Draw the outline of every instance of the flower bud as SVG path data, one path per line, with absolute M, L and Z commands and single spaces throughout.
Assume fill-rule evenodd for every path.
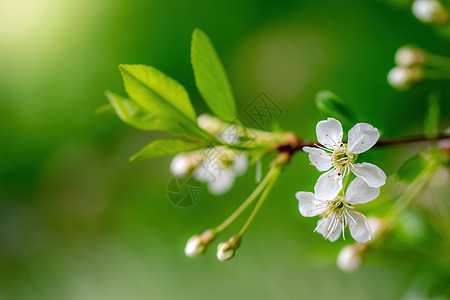
M 372 240 L 377 237 L 383 232 L 385 228 L 385 224 L 383 220 L 374 216 L 369 216 L 368 219 L 368 221 L 371 227 L 372 231 Z
M 187 242 L 185 248 L 185 255 L 189 257 L 194 257 L 204 252 L 205 248 L 201 240 L 201 237 L 198 235 L 193 235 Z
M 191 168 L 191 162 L 188 154 L 182 153 L 180 153 L 175 156 L 172 160 L 170 167 L 171 172 L 176 176 L 180 176 L 181 177 L 186 176 Z
M 199 127 L 210 133 L 214 135 L 220 133 L 222 125 L 220 121 L 218 119 L 207 114 L 203 114 L 199 116 L 198 115 L 197 122 L 199 126 Z
M 233 236 L 228 241 L 220 243 L 217 248 L 217 258 L 221 261 L 226 261 L 230 259 L 234 256 L 237 249 L 240 245 L 240 238 Z
M 346 272 L 350 272 L 356 270 L 361 264 L 362 259 L 361 258 L 361 245 L 355 244 L 353 245 L 349 245 L 342 248 L 337 258 L 337 265 L 342 271 Z
M 200 235 L 195 235 L 190 238 L 187 242 L 184 251 L 185 249 L 185 255 L 189 257 L 194 257 L 199 255 L 203 253 L 206 249 L 209 244 L 213 241 L 215 237 L 215 233 L 212 229 L 206 231 Z
M 192 151 L 194 152 L 184 153 L 180 153 L 174 156 L 171 163 L 170 168 L 171 172 L 176 176 L 183 177 L 190 175 L 199 164 L 201 158 L 198 156 L 200 156 L 199 151 Z
M 404 46 L 400 48 L 396 51 L 395 58 L 395 63 L 399 66 L 408 67 L 414 65 L 420 65 L 424 64 L 426 59 L 426 55 L 425 51 L 419 48 L 412 46 Z
M 393 87 L 400 90 L 406 90 L 410 88 L 414 84 L 421 81 L 423 78 L 423 72 L 421 68 L 417 67 L 412 67 L 408 68 L 399 66 L 400 67 L 395 67 L 389 71 L 388 76 L 388 83 Z
M 448 12 L 439 1 L 435 0 L 415 0 L 412 5 L 412 13 L 416 18 L 424 23 L 443 24 L 447 23 L 449 19 L 449 15 Z

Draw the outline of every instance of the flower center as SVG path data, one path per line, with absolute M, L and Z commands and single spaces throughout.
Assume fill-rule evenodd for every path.
M 335 148 L 331 156 L 331 160 L 333 165 L 338 171 L 338 175 L 341 176 L 347 175 L 352 164 L 356 159 L 356 154 L 349 153 L 347 149 L 347 145 L 344 143 L 337 147 Z

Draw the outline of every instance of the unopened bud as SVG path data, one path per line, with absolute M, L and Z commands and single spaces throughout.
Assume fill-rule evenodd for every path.
M 185 177 L 191 174 L 198 165 L 200 161 L 199 152 L 197 151 L 193 151 L 195 152 L 184 153 L 180 153 L 174 156 L 171 163 L 170 168 L 171 172 L 176 176 L 183 177 Z
M 175 175 L 178 176 L 186 176 L 188 173 L 191 167 L 190 159 L 188 155 L 184 153 L 180 153 L 175 156 L 172 160 L 170 167 L 171 172 Z
M 423 78 L 423 72 L 421 68 L 417 67 L 404 67 L 398 66 L 400 67 L 395 67 L 389 71 L 388 76 L 388 83 L 393 87 L 400 90 L 406 90 L 410 88 L 414 84 L 421 81 Z
M 342 248 L 337 258 L 337 265 L 342 271 L 349 272 L 353 271 L 357 269 L 358 269 L 361 264 L 362 259 L 361 256 L 361 245 L 357 244 L 353 244 L 355 245 L 349 245 Z
M 415 17 L 419 20 L 425 23 L 444 24 L 448 22 L 449 16 L 448 12 L 439 1 L 435 0 L 415 0 L 412 5 L 412 12 Z
M 240 245 L 240 238 L 233 236 L 228 241 L 220 243 L 217 248 L 217 258 L 221 261 L 226 261 L 230 259 L 234 256 L 237 249 Z
M 368 219 L 368 221 L 372 230 L 372 241 L 375 237 L 376 238 L 384 231 L 385 227 L 385 222 L 381 219 L 374 216 L 369 216 Z
M 198 116 L 197 120 L 199 127 L 212 134 L 215 135 L 220 133 L 222 125 L 221 121 L 214 117 L 207 114 L 203 114 L 199 116 Z
M 398 49 L 395 55 L 395 63 L 400 66 L 408 67 L 414 65 L 420 65 L 424 64 L 426 59 L 426 55 L 425 51 L 419 48 L 412 46 L 405 46 Z
M 205 248 L 205 246 L 203 244 L 199 235 L 193 235 L 187 242 L 185 248 L 185 252 L 186 256 L 190 257 L 194 257 L 204 252 Z
M 206 249 L 209 244 L 214 240 L 215 236 L 215 232 L 212 230 L 206 230 L 205 232 L 200 235 L 195 235 L 190 238 L 187 242 L 184 251 L 185 249 L 185 255 L 189 257 L 194 257 L 199 255 L 203 253 Z

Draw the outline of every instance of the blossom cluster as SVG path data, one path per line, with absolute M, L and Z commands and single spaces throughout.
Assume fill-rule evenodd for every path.
M 236 177 L 243 175 L 247 171 L 248 165 L 248 158 L 247 154 L 233 150 L 224 146 L 213 147 L 186 153 L 177 154 L 172 160 L 170 168 L 172 173 L 177 176 L 182 177 L 193 176 L 196 180 L 206 183 L 209 191 L 213 194 L 218 195 L 226 193 L 233 185 Z M 198 118 L 198 126 L 217 136 L 218 139 L 227 144 L 239 144 L 240 138 L 236 131 L 231 126 L 221 130 L 217 125 L 213 118 L 207 115 L 200 115 Z
M 380 135 L 379 131 L 371 125 L 364 123 L 357 123 L 348 133 L 348 143 L 343 143 L 343 131 L 341 123 L 332 117 L 318 123 L 316 129 L 318 144 L 313 147 L 302 147 L 309 155 L 310 164 L 315 166 L 319 171 L 324 172 L 317 180 L 314 189 L 314 193 L 301 191 L 295 195 L 299 202 L 299 211 L 305 217 L 310 217 L 322 215 L 314 231 L 322 234 L 324 238 L 332 242 L 338 239 L 342 235 L 345 240 L 345 229 L 348 225 L 352 237 L 358 242 L 363 243 L 369 241 L 372 237 L 372 229 L 366 217 L 360 213 L 353 210 L 355 205 L 365 203 L 377 198 L 380 192 L 380 187 L 385 184 L 386 175 L 380 168 L 367 162 L 357 163 L 358 155 L 372 148 L 378 140 Z M 357 177 L 345 189 L 351 174 Z

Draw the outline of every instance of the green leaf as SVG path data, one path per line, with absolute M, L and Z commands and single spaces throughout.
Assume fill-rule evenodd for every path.
M 189 152 L 200 149 L 205 148 L 206 144 L 198 142 L 189 141 L 178 139 L 161 139 L 154 141 L 149 144 L 136 154 L 131 157 L 130 161 L 141 159 L 159 157 L 167 156 L 171 156 L 183 152 Z
M 150 130 L 165 131 L 163 130 L 171 125 L 167 124 L 162 120 L 143 109 L 137 104 L 133 101 L 120 96 L 113 93 L 109 91 L 106 91 L 105 94 L 109 101 L 111 106 L 115 111 L 122 121 L 131 126 L 143 130 Z
M 333 117 L 337 119 L 347 123 L 352 124 L 356 122 L 356 118 L 355 117 L 350 110 L 346 107 L 344 103 L 338 96 L 333 93 L 329 91 L 319 91 L 316 96 L 316 104 L 319 110 L 323 112 L 328 116 Z
M 396 175 L 398 179 L 407 183 L 410 183 L 414 181 L 428 165 L 427 160 L 420 154 L 416 154 L 410 158 L 401 166 Z
M 428 104 L 427 111 L 425 119 L 425 135 L 428 137 L 432 137 L 436 136 L 439 132 L 440 107 L 438 97 L 436 93 L 431 93 L 428 98 L 427 102 Z
M 188 95 L 183 86 L 153 67 L 141 65 L 119 65 L 121 71 L 126 90 L 130 98 L 146 111 L 156 118 L 161 120 L 161 124 L 160 129 L 167 132 L 177 135 L 195 137 L 207 140 L 211 140 L 212 136 L 202 129 L 197 125 L 195 113 L 191 105 Z
M 109 113 L 113 113 L 114 115 L 114 109 L 113 107 L 109 102 L 98 107 L 97 108 L 95 111 L 96 116 L 97 115 Z
M 211 110 L 219 117 L 225 121 L 232 122 L 236 117 L 236 109 L 233 94 L 224 68 L 208 36 L 197 27 L 193 32 L 191 48 L 191 61 L 194 73 L 197 88 Z

